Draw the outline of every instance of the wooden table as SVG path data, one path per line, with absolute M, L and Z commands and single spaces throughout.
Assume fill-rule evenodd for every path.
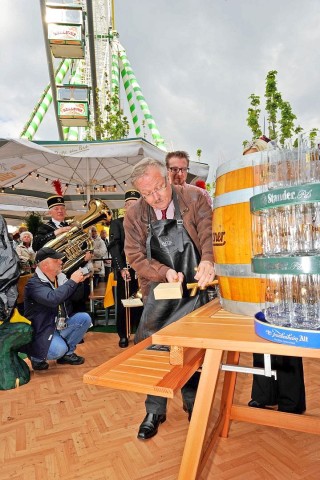
M 178 479 L 183 480 L 195 479 L 201 470 L 219 436 L 228 437 L 230 420 L 234 419 L 259 424 L 318 434 L 320 433 L 320 417 L 308 415 L 298 415 L 263 409 L 252 408 L 242 405 L 235 405 L 233 402 L 236 379 L 236 372 L 230 371 L 225 372 L 223 388 L 218 419 L 206 442 L 208 446 L 205 452 L 203 447 L 205 439 L 211 406 L 214 399 L 219 374 L 221 367 L 223 353 L 227 352 L 227 364 L 238 365 L 240 352 L 294 356 L 312 358 L 320 358 L 320 349 L 315 349 L 296 347 L 274 343 L 263 339 L 257 336 L 254 331 L 253 318 L 234 314 L 222 310 L 217 300 L 215 300 L 161 330 L 152 336 L 152 343 L 182 347 L 204 348 L 206 351 L 192 417 L 188 432 Z

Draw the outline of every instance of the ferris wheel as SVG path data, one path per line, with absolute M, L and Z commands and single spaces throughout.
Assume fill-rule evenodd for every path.
M 129 61 L 126 51 L 119 41 L 119 35 L 115 27 L 114 0 L 60 0 L 52 1 L 40 0 L 41 15 L 50 81 L 41 96 L 24 127 L 20 136 L 29 140 L 33 139 L 51 104 L 53 104 L 60 141 L 80 141 L 88 138 L 100 140 L 101 134 L 97 124 L 107 121 L 110 110 L 106 108 L 111 97 L 116 95 L 120 102 L 127 102 L 127 109 L 130 113 L 136 137 L 149 137 L 151 142 L 162 150 L 166 150 L 165 143 L 160 133 Z

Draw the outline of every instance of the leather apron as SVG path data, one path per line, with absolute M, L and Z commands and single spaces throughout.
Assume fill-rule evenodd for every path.
M 165 326 L 175 321 L 194 310 L 208 301 L 206 291 L 200 291 L 195 297 L 190 297 L 189 292 L 186 288 L 186 283 L 195 282 L 196 268 L 200 261 L 200 255 L 194 243 L 185 228 L 184 228 L 176 193 L 172 189 L 172 193 L 175 212 L 175 219 L 158 220 L 151 223 L 151 209 L 148 205 L 148 218 L 147 259 L 154 259 L 178 272 L 184 273 L 183 292 L 183 298 L 179 299 L 161 300 L 155 300 L 154 295 L 154 288 L 160 283 L 152 282 L 149 292 L 135 337 L 135 344 L 148 337 Z

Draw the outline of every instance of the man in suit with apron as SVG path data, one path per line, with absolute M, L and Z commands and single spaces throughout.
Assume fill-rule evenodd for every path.
M 204 287 L 214 279 L 214 271 L 212 245 L 212 211 L 199 188 L 170 185 L 168 180 L 166 166 L 162 162 L 146 157 L 134 166 L 130 182 L 140 192 L 141 197 L 128 211 L 124 219 L 125 237 L 125 251 L 130 264 L 138 274 L 143 297 L 144 309 L 136 335 L 135 341 L 139 341 L 151 335 L 165 325 L 180 318 L 187 313 L 201 305 L 201 295 L 194 300 L 186 289 L 186 283 L 198 282 L 199 287 Z M 166 420 L 166 409 L 167 399 L 148 394 L 146 402 L 146 415 L 139 429 L 138 438 L 144 440 L 152 437 L 157 433 L 159 425 Z M 153 288 L 160 282 L 178 282 L 182 282 L 184 291 L 182 300 L 161 300 L 154 302 Z M 200 375 L 196 372 L 182 389 L 183 407 L 190 419 Z

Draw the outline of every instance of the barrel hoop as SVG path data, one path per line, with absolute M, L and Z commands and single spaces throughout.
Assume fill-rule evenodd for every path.
M 309 274 L 318 274 L 320 270 L 320 255 L 300 256 L 293 256 L 255 257 L 252 263 L 252 269 L 256 272 L 262 274 L 288 274 L 292 275 Z
M 251 264 L 215 264 L 215 269 L 216 275 L 220 276 L 229 277 L 238 277 L 245 278 L 247 277 L 262 278 L 266 276 L 255 273 L 252 273 Z
M 235 204 L 244 203 L 249 202 L 254 193 L 258 194 L 263 191 L 262 186 L 256 186 L 258 187 L 242 189 L 222 194 L 214 198 L 213 203 L 213 209 L 218 208 Z
M 262 151 L 264 152 L 259 152 L 248 155 L 243 156 L 239 159 L 235 159 L 224 163 L 217 168 L 216 175 L 216 179 L 226 174 L 243 168 L 252 167 L 262 164 L 267 162 L 268 155 L 267 151 Z
M 253 316 L 262 309 L 264 305 L 259 303 L 242 302 L 230 300 L 226 300 L 226 299 L 220 297 L 220 304 L 222 305 L 223 309 L 233 313 L 255 317 Z

